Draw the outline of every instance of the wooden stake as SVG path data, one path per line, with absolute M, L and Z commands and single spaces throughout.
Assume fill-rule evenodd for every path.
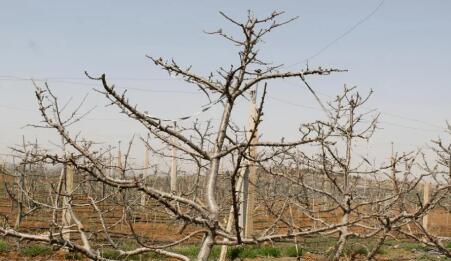
M 114 177 L 114 172 L 115 174 L 113 163 L 113 156 L 111 152 L 111 145 L 109 148 L 109 149 L 108 168 L 109 166 L 108 171 L 109 178 L 110 177 Z
M 73 166 L 68 164 L 64 168 L 65 173 L 64 193 L 68 196 L 64 196 L 63 201 L 63 206 L 64 208 L 62 214 L 63 227 L 65 228 L 63 232 L 63 238 L 66 240 L 70 240 L 70 235 L 69 231 L 72 224 L 72 219 L 70 211 L 67 209 L 69 206 L 74 187 L 74 171 Z
M 430 184 L 429 182 L 425 182 L 423 185 L 423 205 L 428 203 L 429 202 L 430 192 Z M 423 216 L 423 221 L 422 219 L 423 226 L 426 231 L 428 231 L 429 219 L 428 214 L 427 214 Z
M 143 179 L 146 180 L 149 172 L 150 161 L 149 160 L 149 149 L 147 145 L 145 146 L 144 157 L 144 164 L 143 175 Z M 144 206 L 146 205 L 146 195 L 143 191 L 141 194 L 141 205 Z
M 247 204 L 248 200 L 249 176 L 249 166 L 247 165 L 243 167 L 242 172 L 242 181 L 238 191 L 239 205 L 239 211 L 238 224 L 241 229 L 240 234 L 241 237 L 244 238 L 245 234 L 244 230 L 246 229 L 247 215 Z
M 122 160 L 122 155 L 121 151 L 120 142 L 119 143 L 118 153 L 117 160 L 117 170 L 116 174 L 117 173 L 116 177 L 122 176 L 122 178 L 124 178 L 125 172 L 122 171 L 123 167 Z
M 70 227 L 72 224 L 72 219 L 71 214 L 69 208 L 74 186 L 74 171 L 72 166 L 68 163 L 65 163 L 62 169 L 64 181 L 62 191 L 65 196 L 63 196 L 62 207 L 63 207 L 62 216 L 62 220 L 63 230 L 62 228 L 63 235 L 63 239 L 70 241 Z M 62 143 L 64 158 L 67 160 L 68 155 L 66 150 L 65 143 L 64 139 L 62 137 Z
M 149 156 L 150 152 L 148 146 L 145 146 L 144 157 L 144 163 L 143 176 L 146 177 L 147 177 L 149 173 L 149 169 L 150 163 Z
M 16 230 L 18 229 L 22 220 L 24 214 L 23 213 L 24 195 L 23 190 L 25 190 L 25 177 L 26 165 L 23 165 L 21 173 L 19 170 L 19 173 L 15 173 L 17 181 L 18 197 L 17 204 L 18 202 L 18 209 L 16 221 L 15 226 L 14 226 Z M 24 136 L 22 136 L 23 148 L 24 152 L 28 151 L 27 150 Z
M 242 183 L 246 186 L 244 188 L 245 197 L 245 201 L 243 204 L 245 208 L 244 219 L 244 238 L 248 238 L 252 237 L 254 229 L 253 228 L 253 214 L 255 206 L 255 187 L 257 179 L 257 165 L 253 162 L 249 162 L 249 170 L 248 175 L 245 175 L 246 180 Z M 251 131 L 257 128 L 256 120 L 258 116 L 257 103 L 256 104 L 257 90 L 257 86 L 256 89 L 251 92 L 251 103 L 249 123 L 249 128 L 250 132 L 249 135 L 251 135 Z M 257 156 L 257 146 L 251 146 L 249 150 L 250 156 L 255 159 Z M 258 133 L 256 130 L 252 138 L 251 143 L 252 144 L 258 143 Z
M 172 146 L 172 159 L 170 177 L 170 189 L 172 193 L 176 193 L 177 189 L 177 150 L 175 146 L 174 146 Z M 172 137 L 172 143 L 175 145 L 176 143 L 177 142 L 175 137 Z M 176 129 L 176 124 L 174 121 L 174 129 Z

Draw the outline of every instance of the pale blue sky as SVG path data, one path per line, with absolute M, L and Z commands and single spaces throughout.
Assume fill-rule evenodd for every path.
M 234 47 L 220 39 L 206 35 L 201 31 L 221 28 L 234 30 L 217 12 L 222 11 L 236 18 L 244 17 L 249 8 L 259 15 L 266 15 L 275 10 L 286 10 L 286 17 L 300 16 L 299 20 L 272 33 L 261 48 L 263 58 L 288 65 L 300 62 L 313 55 L 352 27 L 376 8 L 381 1 L 71 1 L 1 1 L 0 16 L 0 89 L 0 113 L 2 120 L 0 131 L 0 152 L 7 152 L 6 147 L 18 143 L 22 134 L 31 139 L 37 138 L 44 142 L 54 139 L 53 132 L 32 130 L 21 126 L 39 121 L 31 82 L 8 77 L 48 78 L 50 85 L 63 100 L 72 97 L 76 100 L 89 93 L 87 107 L 96 104 L 100 106 L 80 127 L 86 136 L 112 143 L 143 131 L 127 121 L 112 108 L 102 108 L 106 103 L 102 97 L 90 90 L 96 83 L 85 79 L 83 71 L 87 70 L 93 74 L 106 72 L 121 87 L 141 88 L 158 92 L 130 90 L 132 99 L 148 110 L 164 117 L 174 117 L 197 111 L 206 101 L 191 88 L 159 71 L 144 55 L 173 57 L 182 64 L 192 64 L 194 70 L 205 73 L 237 61 Z M 310 80 L 325 101 L 337 93 L 344 84 L 358 85 L 363 92 L 371 88 L 376 92 L 368 107 L 383 111 L 380 133 L 371 145 L 375 155 L 390 151 L 390 142 L 394 140 L 397 150 L 410 150 L 441 134 L 440 128 L 451 115 L 451 1 L 386 0 L 374 15 L 309 62 L 311 66 L 336 67 L 348 69 L 348 73 Z M 321 117 L 321 111 L 290 105 L 289 103 L 317 107 L 316 103 L 296 81 L 282 81 L 271 84 L 264 128 L 266 137 L 293 136 L 300 122 Z M 214 110 L 203 117 L 215 117 Z M 244 103 L 242 109 L 248 109 Z

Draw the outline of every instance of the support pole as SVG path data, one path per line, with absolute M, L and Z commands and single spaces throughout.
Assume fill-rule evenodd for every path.
M 448 160 L 448 177 L 451 181 L 451 144 L 448 148 L 449 159 Z
M 147 145 L 145 145 L 144 158 L 143 178 L 145 180 L 147 179 L 149 172 L 150 161 L 149 158 L 149 149 Z M 142 192 L 141 195 L 141 206 L 143 206 L 143 208 L 146 204 L 146 193 Z
M 64 208 L 62 214 L 63 228 L 64 226 L 63 233 L 63 238 L 66 240 L 70 240 L 70 233 L 67 231 L 70 231 L 70 227 L 72 224 L 72 217 L 69 209 L 68 209 L 70 206 L 70 202 L 72 195 L 74 187 L 74 170 L 72 165 L 68 164 L 64 166 L 65 177 L 64 181 L 64 194 L 66 194 L 63 199 L 63 206 Z
M 430 186 L 431 184 L 429 182 L 425 182 L 423 186 L 423 205 L 428 203 L 429 202 L 430 194 Z M 423 217 L 422 223 L 425 230 L 428 231 L 429 219 L 429 215 L 427 214 L 426 213 Z
M 74 170 L 72 165 L 68 162 L 67 157 L 68 155 L 66 150 L 65 143 L 64 139 L 62 139 L 62 143 L 64 158 L 66 162 L 63 166 L 62 170 L 63 178 L 63 187 L 62 191 L 64 196 L 63 195 L 62 205 L 63 209 L 62 214 L 62 223 L 63 227 L 62 231 L 63 235 L 62 234 L 63 239 L 70 241 L 70 231 L 72 223 L 72 217 L 71 213 L 70 204 L 74 187 Z
M 175 146 L 172 146 L 172 160 L 171 164 L 170 181 L 170 189 L 171 193 L 176 193 L 177 189 L 177 150 Z M 177 141 L 175 137 L 172 137 L 172 144 L 175 145 Z M 176 130 L 176 124 L 174 121 L 174 130 Z
M 26 166 L 25 163 L 22 167 L 22 171 L 16 172 L 17 186 L 18 192 L 17 196 L 18 208 L 16 221 L 15 226 L 14 226 L 16 230 L 18 229 L 21 223 L 23 216 L 24 216 L 23 211 L 24 199 L 25 181 L 25 176 Z M 27 150 L 24 136 L 22 136 L 23 148 L 24 152 L 28 151 Z
M 239 203 L 239 211 L 238 224 L 241 229 L 240 233 L 240 237 L 245 238 L 245 233 L 248 211 L 247 213 L 248 208 L 247 207 L 249 191 L 249 166 L 247 165 L 243 167 L 241 175 L 242 175 L 242 181 L 239 187 L 238 193 Z
M 122 154 L 120 145 L 120 141 L 119 143 L 117 161 L 117 171 L 116 178 L 120 177 L 123 178 L 124 178 L 125 174 L 123 171 Z
M 113 165 L 113 156 L 111 152 L 112 150 L 111 146 L 109 146 L 108 164 L 108 174 L 110 178 L 114 178 L 115 169 Z
M 244 238 L 248 238 L 252 237 L 254 231 L 253 222 L 253 213 L 255 206 L 255 193 L 257 177 L 257 167 L 256 163 L 251 161 L 249 164 L 249 172 L 245 176 L 245 180 L 243 181 L 244 189 L 243 188 L 244 195 L 244 199 L 243 206 L 245 207 L 244 220 Z M 256 99 L 257 95 L 257 85 L 255 89 L 251 91 L 251 103 L 249 123 L 249 139 L 251 139 L 250 143 L 255 145 L 258 141 L 258 132 L 256 131 L 257 125 L 256 121 L 258 114 Z M 257 146 L 250 146 L 249 151 L 250 157 L 254 159 L 257 157 Z M 255 131 L 254 135 L 250 137 L 254 129 Z

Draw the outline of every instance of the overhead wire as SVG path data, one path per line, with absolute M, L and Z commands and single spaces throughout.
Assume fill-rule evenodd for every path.
M 77 82 L 69 80 L 65 80 L 67 79 L 71 79 L 71 77 L 65 78 L 54 79 L 50 78 L 32 78 L 20 77 L 8 78 L 1 76 L 0 77 L 0 81 L 29 81 L 33 80 L 39 82 L 50 82 L 67 84 L 74 85 L 83 86 L 81 87 L 99 86 L 98 84 L 92 83 Z M 199 94 L 199 92 L 191 91 L 170 90 L 150 89 L 134 87 L 126 86 L 120 86 L 119 89 L 123 89 L 139 91 L 155 93 L 170 93 L 193 94 Z M 150 80 L 150 77 L 149 79 L 146 80 Z
M 359 26 L 365 22 L 375 14 L 381 7 L 384 4 L 385 0 L 381 0 L 379 4 L 367 15 L 361 19 L 351 27 L 343 33 L 333 40 L 327 44 L 317 52 L 302 61 L 288 66 L 287 68 L 300 64 L 304 62 L 312 59 L 318 56 L 334 44 L 349 34 L 353 31 Z M 175 122 L 190 119 L 208 110 L 220 101 L 219 100 L 215 102 L 208 104 L 199 111 L 191 115 L 185 116 L 170 120 L 165 118 L 164 121 L 173 121 Z M 56 80 L 64 83 L 81 85 L 81 83 L 73 82 L 69 82 L 65 80 L 76 80 L 85 79 L 87 78 L 75 77 L 47 77 L 39 79 L 41 81 Z M 113 80 L 136 81 L 163 80 L 180 80 L 175 78 L 174 79 L 168 78 L 112 78 Z M 150 90 L 141 88 L 131 87 L 121 87 L 121 88 L 140 91 L 155 92 L 183 93 L 198 93 L 196 92 L 186 92 L 162 90 Z M 19 80 L 30 80 L 28 79 L 15 76 L 8 75 L 6 76 L 0 76 L 4 78 L 9 78 Z M 324 106 L 315 93 L 314 94 L 324 111 Z M 308 106 L 304 106 L 304 108 L 308 108 Z M 298 106 L 303 106 L 301 105 L 295 105 Z
M 426 131 L 444 130 L 441 126 L 418 119 L 389 112 L 378 110 L 382 114 L 391 117 L 395 117 L 407 121 L 419 123 L 435 129 L 426 129 L 408 126 L 386 121 L 380 122 L 393 126 L 409 129 Z M 160 119 L 161 121 L 174 122 L 182 121 L 194 118 L 205 112 L 209 111 L 213 107 L 221 101 L 217 100 L 215 101 L 203 106 L 197 111 L 193 113 L 171 119 Z M 69 79 L 81 79 L 83 78 L 71 77 L 39 77 L 37 81 L 47 81 L 49 78 L 53 82 L 68 84 L 72 84 L 84 87 L 98 86 L 98 84 L 92 83 L 77 82 L 66 80 Z M 130 90 L 161 93 L 168 93 L 195 94 L 200 92 L 190 91 L 166 90 L 156 90 L 141 88 L 123 86 L 119 86 L 116 88 Z M 268 98 L 288 105 L 306 109 L 322 111 L 324 109 L 312 106 L 304 105 L 286 100 L 272 95 L 268 95 Z M 4 80 L 21 81 L 30 81 L 32 78 L 7 75 L 0 75 L 0 81 Z M 32 109 L 1 104 L 0 103 L 0 108 L 24 111 L 35 111 Z M 161 80 L 158 78 L 122 78 L 125 79 L 141 81 L 156 80 Z M 290 85 L 301 87 L 302 85 L 284 79 L 284 82 Z M 330 98 L 334 97 L 324 92 L 314 91 L 318 94 Z M 99 118 L 96 120 L 113 120 L 111 119 L 103 119 Z
M 317 57 L 337 42 L 347 36 L 357 28 L 368 20 L 377 13 L 382 6 L 386 0 L 381 0 L 379 3 L 370 13 L 359 20 L 352 26 L 337 37 L 328 43 L 316 52 L 303 60 L 299 62 L 291 64 L 284 67 L 288 68 L 307 62 Z M 444 128 L 438 125 L 430 123 L 417 119 L 413 119 L 413 118 L 400 115 L 379 110 L 379 111 L 385 115 L 391 116 L 410 121 L 420 123 L 425 125 L 443 130 Z M 417 130 L 433 131 L 435 130 L 411 127 L 385 121 L 386 124 L 399 127 Z M 288 101 L 287 104 L 294 105 L 298 107 L 301 106 L 298 104 L 294 104 Z M 317 91 L 316 92 L 324 96 L 332 97 L 328 95 Z M 314 109 L 320 110 L 318 107 Z M 285 81 L 289 83 L 289 81 Z
M 407 121 L 419 123 L 423 125 L 437 129 L 444 130 L 444 127 L 433 123 L 427 122 L 423 120 L 417 119 L 411 117 L 405 116 L 399 114 L 388 112 L 383 110 L 377 109 L 378 112 L 382 114 L 390 117 L 394 117 Z M 289 80 L 284 79 L 284 82 L 290 85 L 298 87 L 302 87 L 302 85 L 288 81 Z M 336 98 L 326 93 L 318 91 L 315 92 L 319 94 L 320 95 L 329 98 Z M 370 108 L 366 107 L 367 109 L 374 110 L 374 108 Z M 413 128 L 411 127 L 405 127 L 408 128 Z
M 48 82 L 50 78 L 52 82 L 62 83 L 67 84 L 73 84 L 84 87 L 97 86 L 99 84 L 92 83 L 88 83 L 68 81 L 65 79 L 74 79 L 77 77 L 55 77 L 45 78 L 41 77 L 36 79 L 32 78 L 13 76 L 0 76 L 0 80 L 15 81 L 35 81 Z M 178 122 L 183 121 L 194 118 L 205 112 L 209 111 L 213 107 L 222 101 L 219 99 L 209 103 L 205 105 L 201 106 L 200 110 L 193 113 L 171 119 L 159 118 L 147 116 L 155 120 L 167 122 Z M 201 92 L 189 91 L 167 90 L 153 90 L 149 89 L 132 87 L 124 86 L 117 86 L 118 89 L 130 90 L 150 92 L 155 93 L 171 93 L 194 94 L 198 94 Z M 4 105 L 0 105 L 0 107 L 4 108 L 15 109 L 20 109 L 20 108 Z M 150 80 L 153 78 L 148 78 L 144 80 Z M 3 78 L 9 78 L 7 79 L 1 79 Z M 128 79 L 133 79 L 132 77 Z M 145 79 L 138 79 L 143 80 Z
M 111 77 L 110 80 L 121 81 L 182 81 L 182 79 L 178 78 L 150 78 L 124 77 Z M 45 77 L 33 78 L 33 79 L 42 81 L 53 80 L 89 80 L 89 79 L 85 77 L 63 76 L 53 76 L 49 77 Z M 0 78 L 14 79 L 21 80 L 28 80 L 31 78 L 22 77 L 14 75 L 0 75 Z
M 336 43 L 348 35 L 361 25 L 367 21 L 373 16 L 377 13 L 382 6 L 384 4 L 385 0 L 381 0 L 377 6 L 368 14 L 359 20 L 352 26 L 337 37 L 333 39 L 333 40 L 329 42 L 316 52 L 301 61 L 285 66 L 285 68 L 291 68 L 291 67 L 305 63 L 317 57 Z

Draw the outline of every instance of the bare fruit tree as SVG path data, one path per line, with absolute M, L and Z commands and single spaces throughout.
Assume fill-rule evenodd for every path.
M 261 60 L 258 49 L 266 35 L 297 18 L 280 20 L 284 12 L 275 12 L 264 18 L 257 18 L 250 11 L 244 23 L 220 13 L 229 22 L 238 28 L 239 35 L 229 34 L 221 29 L 207 34 L 219 36 L 239 48 L 236 64 L 220 68 L 208 75 L 202 75 L 172 60 L 148 56 L 153 63 L 173 77 L 178 77 L 198 89 L 209 101 L 209 106 L 220 107 L 219 122 L 215 124 L 188 117 L 181 118 L 176 123 L 158 116 L 156 112 L 148 113 L 112 84 L 105 74 L 97 76 L 86 73 L 87 77 L 99 83 L 97 91 L 112 106 L 145 128 L 146 134 L 140 140 L 154 159 L 151 165 L 146 158 L 144 168 L 134 165 L 130 159 L 135 140 L 130 140 L 123 153 L 121 148 L 106 147 L 75 132 L 71 126 L 83 119 L 82 104 L 68 112 L 67 104 L 62 104 L 48 85 L 42 86 L 35 84 L 37 102 L 43 121 L 32 126 L 53 129 L 63 141 L 59 152 L 50 152 L 25 143 L 14 151 L 22 156 L 22 166 L 38 166 L 41 172 L 50 172 L 33 186 L 19 178 L 37 170 L 15 174 L 6 168 L 1 168 L 2 174 L 17 177 L 16 192 L 10 196 L 21 205 L 15 227 L 7 219 L 0 229 L 3 236 L 24 240 L 44 242 L 58 248 L 79 252 L 93 260 L 122 259 L 131 256 L 151 253 L 181 260 L 189 260 L 188 256 L 177 251 L 177 245 L 196 244 L 200 247 L 196 260 L 208 261 L 214 246 L 257 245 L 266 242 L 295 242 L 310 236 L 330 236 L 336 240 L 328 252 L 329 260 L 339 260 L 353 239 L 377 239 L 371 246 L 365 245 L 367 259 L 371 261 L 388 238 L 408 237 L 418 239 L 422 236 L 429 245 L 442 249 L 444 244 L 419 225 L 419 220 L 435 207 L 443 203 L 449 192 L 449 177 L 443 178 L 443 168 L 449 165 L 449 149 L 438 140 L 436 152 L 440 159 L 436 167 L 418 164 L 420 153 L 393 153 L 388 162 L 377 165 L 359 153 L 356 147 L 370 139 L 377 128 L 378 116 L 362 110 L 371 93 L 363 97 L 353 88 L 347 88 L 326 106 L 319 100 L 306 78 L 344 71 L 339 69 L 309 68 L 285 72 L 285 67 Z M 327 115 L 326 119 L 302 124 L 294 140 L 263 141 L 260 136 L 266 98 L 272 80 L 291 78 L 299 80 L 319 103 Z M 421 202 L 416 191 L 425 178 L 436 177 L 440 168 L 442 178 L 428 202 Z M 255 100 L 255 110 L 248 126 L 242 126 L 234 121 L 238 105 L 248 99 Z M 42 231 L 35 233 L 20 225 L 22 218 L 35 213 L 48 217 L 41 225 Z M 250 233 L 243 222 L 243 215 L 256 216 L 257 211 L 265 215 L 258 215 L 263 226 Z M 250 187 L 249 194 L 255 195 L 255 203 L 245 212 L 244 187 Z M 113 248 L 118 255 L 114 258 L 103 254 L 104 247 Z M 251 166 L 258 177 L 249 178 Z M 186 168 L 178 167 L 177 161 L 190 166 Z M 256 94 L 258 84 L 260 96 Z
M 427 215 L 430 209 L 434 208 L 445 213 L 450 213 L 451 209 L 451 149 L 451 144 L 449 140 L 451 133 L 451 125 L 447 123 L 446 133 L 447 135 L 445 139 L 440 138 L 432 141 L 432 155 L 436 158 L 433 160 L 428 160 L 426 155 L 423 153 L 423 162 L 421 165 L 422 172 L 429 176 L 429 178 L 424 185 L 423 189 L 425 196 L 422 201 L 419 196 L 415 202 L 415 209 L 421 210 L 414 214 L 414 218 L 412 226 L 416 229 L 417 233 L 411 230 L 402 229 L 401 233 L 407 237 L 422 243 L 429 247 L 433 248 L 448 257 L 451 257 L 451 252 L 449 248 L 445 246 L 445 241 L 449 241 L 449 237 L 437 235 L 432 232 L 428 229 L 428 219 Z M 432 191 L 425 191 L 426 187 L 430 188 L 432 183 Z
M 175 147 L 181 157 L 198 163 L 199 168 L 204 174 L 201 190 L 204 195 L 194 198 L 183 191 L 178 192 L 170 191 L 150 185 L 138 176 L 127 174 L 133 171 L 126 160 L 122 166 L 112 166 L 107 160 L 107 150 L 100 151 L 94 142 L 72 135 L 68 127 L 79 119 L 74 112 L 65 120 L 57 98 L 48 87 L 44 88 L 36 86 L 36 95 L 40 111 L 44 120 L 44 126 L 55 129 L 67 148 L 65 154 L 34 154 L 33 161 L 61 164 L 66 168 L 73 168 L 76 174 L 86 180 L 102 183 L 114 189 L 108 197 L 118 194 L 123 206 L 133 202 L 128 191 L 140 191 L 155 201 L 175 218 L 186 224 L 193 224 L 201 229 L 187 237 L 167 245 L 151 245 L 135 236 L 140 246 L 135 249 L 120 252 L 122 257 L 151 251 L 183 260 L 188 258 L 167 249 L 197 235 L 203 235 L 197 260 L 207 260 L 214 245 L 219 244 L 235 245 L 245 243 L 256 243 L 274 238 L 270 237 L 257 239 L 241 238 L 239 225 L 235 226 L 237 231 L 229 231 L 220 219 L 221 208 L 218 202 L 218 183 L 221 162 L 228 160 L 233 167 L 230 179 L 236 181 L 246 163 L 250 161 L 264 161 L 289 149 L 293 149 L 305 144 L 322 140 L 322 136 L 311 135 L 316 125 L 305 125 L 297 140 L 286 142 L 275 142 L 267 141 L 251 142 L 256 134 L 263 115 L 263 107 L 269 82 L 275 79 L 296 78 L 305 83 L 308 76 L 325 75 L 341 71 L 337 69 L 308 69 L 291 72 L 282 71 L 282 65 L 275 66 L 260 59 L 257 47 L 265 36 L 273 30 L 294 20 L 277 21 L 284 12 L 273 12 L 270 16 L 259 19 L 250 12 L 244 24 L 221 13 L 224 18 L 239 28 L 241 32 L 241 36 L 234 36 L 220 30 L 210 33 L 221 37 L 241 48 L 238 54 L 238 64 L 225 68 L 220 68 L 208 76 L 199 75 L 191 70 L 191 66 L 185 68 L 174 61 L 166 61 L 162 58 L 149 57 L 153 62 L 171 75 L 179 77 L 194 85 L 210 99 L 217 99 L 211 103 L 222 105 L 222 111 L 217 129 L 208 135 L 201 133 L 198 125 L 184 126 L 174 129 L 171 123 L 161 119 L 156 115 L 145 113 L 123 93 L 119 93 L 108 81 L 106 74 L 96 78 L 86 73 L 89 78 L 100 82 L 103 89 L 99 90 L 111 103 L 132 119 L 138 121 L 148 130 L 150 139 L 155 139 L 169 147 Z M 39 201 L 41 206 L 69 213 L 72 221 L 70 228 L 66 228 L 61 220 L 54 219 L 52 223 L 53 229 L 46 233 L 35 235 L 7 228 L 1 230 L 4 235 L 46 242 L 78 251 L 95 260 L 104 259 L 91 243 L 94 233 L 86 231 L 82 219 L 78 218 L 74 200 L 65 200 L 63 206 L 57 199 L 52 206 Z M 244 129 L 232 123 L 232 116 L 239 97 L 246 96 L 260 83 L 264 84 L 258 109 L 252 129 Z M 239 208 L 238 189 L 233 182 L 226 198 L 232 199 L 225 209 L 232 209 L 236 216 Z M 99 214 L 100 223 L 104 224 L 99 206 L 106 199 L 95 197 L 88 192 L 89 203 Z M 257 147 L 262 151 L 257 158 L 251 158 L 248 150 L 252 147 Z M 81 241 L 62 236 L 70 230 L 78 234 Z M 62 197 L 71 197 L 72 191 L 53 190 L 52 193 L 63 193 Z M 201 139 L 209 142 L 201 143 L 192 136 L 196 132 L 201 134 Z M 122 175 L 111 175 L 111 168 L 120 173 Z M 126 207 L 125 216 L 130 215 L 131 207 Z M 108 236 L 108 228 L 104 227 L 104 233 Z M 290 237 L 287 233 L 278 237 Z M 116 246 L 112 239 L 109 245 Z
M 448 195 L 449 186 L 448 182 L 437 182 L 437 188 L 428 203 L 419 200 L 417 189 L 425 179 L 437 176 L 432 170 L 422 171 L 418 162 L 420 153 L 416 152 L 400 154 L 393 152 L 388 162 L 377 165 L 357 150 L 370 140 L 377 128 L 378 114 L 371 116 L 373 110 L 365 110 L 364 105 L 371 95 L 363 96 L 353 88 L 345 87 L 343 93 L 337 96 L 336 100 L 329 104 L 329 120 L 321 122 L 320 131 L 328 135 L 317 134 L 324 137 L 309 151 L 293 151 L 271 158 L 273 162 L 261 164 L 261 168 L 273 178 L 260 185 L 267 188 L 261 190 L 265 197 L 272 196 L 271 202 L 282 201 L 278 204 L 268 204 L 264 206 L 276 222 L 274 226 L 284 226 L 289 230 L 301 230 L 304 234 L 337 235 L 337 239 L 328 254 L 331 260 L 339 260 L 347 246 L 355 249 L 361 247 L 367 254 L 367 259 L 371 261 L 388 239 L 403 238 L 404 234 L 417 235 L 427 233 L 425 229 L 413 229 L 419 224 L 419 220 Z M 350 239 L 365 239 L 374 238 L 377 242 L 373 245 L 368 245 L 352 243 Z M 448 164 L 446 151 L 442 145 L 440 150 L 443 165 Z M 310 229 L 301 229 L 307 223 Z M 270 183 L 277 184 L 277 188 Z

